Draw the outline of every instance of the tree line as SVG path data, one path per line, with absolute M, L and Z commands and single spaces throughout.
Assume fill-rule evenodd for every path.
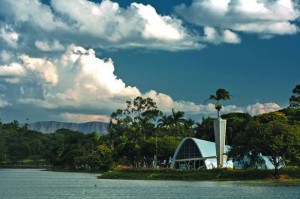
M 0 123 L 0 162 L 1 166 L 29 164 L 36 166 L 46 165 L 61 168 L 100 170 L 107 170 L 113 165 L 122 165 L 140 167 L 167 167 L 180 141 L 185 137 L 193 137 L 214 142 L 213 123 L 213 118 L 209 117 L 203 118 L 201 123 L 195 123 L 192 119 L 184 117 L 184 112 L 172 109 L 171 114 L 166 114 L 159 110 L 153 100 L 149 98 L 138 97 L 133 100 L 126 102 L 126 108 L 117 110 L 111 114 L 107 135 L 100 136 L 95 133 L 86 134 L 66 129 L 61 129 L 49 134 L 28 130 L 28 125 L 21 125 L 16 121 L 9 123 Z M 246 113 L 232 113 L 220 115 L 223 119 L 227 119 L 227 125 L 226 144 L 232 146 L 229 157 L 237 161 L 241 160 L 243 156 L 248 155 L 255 163 L 259 154 L 267 155 L 275 166 L 282 164 L 300 166 L 300 88 L 298 84 L 293 91 L 294 95 L 290 99 L 290 106 L 282 110 L 255 116 L 251 116 Z M 218 117 L 222 106 L 219 101 L 229 99 L 231 95 L 224 89 L 218 89 L 215 95 L 210 96 L 209 100 L 215 100 Z

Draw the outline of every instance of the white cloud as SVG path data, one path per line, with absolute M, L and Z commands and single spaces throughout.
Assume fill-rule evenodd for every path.
M 241 40 L 237 34 L 229 30 L 224 30 L 223 34 L 224 42 L 227 43 L 231 43 L 236 44 L 241 42 Z
M 7 82 L 15 84 L 20 82 L 22 78 L 23 79 L 34 80 L 40 81 L 38 80 L 41 79 L 43 84 L 46 83 L 46 84 L 55 85 L 58 81 L 58 75 L 57 75 L 55 66 L 49 61 L 41 58 L 32 58 L 26 55 L 23 55 L 19 56 L 20 62 L 14 62 L 8 65 L 0 65 L 0 76 L 4 78 Z
M 101 59 L 96 56 L 94 50 L 72 45 L 67 48 L 65 53 L 60 56 L 51 58 L 35 58 L 24 55 L 20 56 L 19 62 L 14 62 L 10 65 L 0 67 L 0 75 L 9 77 L 11 81 L 15 78 L 19 80 L 14 83 L 20 85 L 19 91 L 20 95 L 15 103 L 49 110 L 50 109 L 58 111 L 64 110 L 64 113 L 68 110 L 74 114 L 62 114 L 66 120 L 78 119 L 82 120 L 91 118 L 107 119 L 104 115 L 109 114 L 119 108 L 125 108 L 125 100 L 131 100 L 138 96 L 149 97 L 153 99 L 157 104 L 160 110 L 169 112 L 173 108 L 193 113 L 196 106 L 198 110 L 202 110 L 199 105 L 189 102 L 180 101 L 180 102 L 175 101 L 168 95 L 152 90 L 143 94 L 136 87 L 128 86 L 114 74 L 114 65 L 112 60 L 108 59 Z M 101 116 L 88 114 L 87 112 L 91 111 L 95 112 L 96 109 L 100 112 L 106 110 Z M 34 80 L 34 85 L 31 81 Z
M 12 63 L 11 65 L 4 65 L 0 66 L 0 76 L 5 78 L 6 77 L 21 77 L 25 76 L 26 72 L 26 71 L 20 64 L 16 63 Z
M 173 19 L 169 16 L 162 16 L 158 15 L 156 11 L 152 6 L 148 5 L 146 6 L 142 4 L 132 3 L 132 7 L 136 8 L 138 15 L 143 19 L 145 23 L 143 32 L 142 33 L 143 37 L 147 39 L 152 39 L 171 40 L 169 41 L 176 40 L 174 41 L 179 40 L 184 38 L 186 33 L 179 20 Z
M 257 23 L 253 22 L 255 23 L 240 24 L 236 24 L 232 27 L 234 30 L 246 32 L 251 33 L 256 33 L 264 35 L 279 35 L 294 34 L 298 32 L 299 31 L 299 27 L 289 22 L 282 22 L 262 23 Z
M 33 72 L 34 75 L 39 75 L 37 76 L 41 77 L 44 82 L 45 83 L 55 85 L 58 81 L 58 75 L 56 71 L 56 67 L 49 61 L 41 58 L 32 58 L 26 55 L 21 55 L 20 58 L 23 62 L 24 68 L 28 71 Z
M 64 66 L 60 72 L 61 76 L 67 75 L 71 75 L 73 81 L 72 83 L 74 87 L 66 93 L 61 93 L 61 97 L 72 94 L 78 98 L 85 98 L 88 96 L 80 96 L 81 91 L 95 95 L 99 95 L 95 98 L 108 98 L 116 96 L 124 96 L 129 97 L 140 95 L 140 93 L 138 89 L 134 87 L 126 86 L 122 80 L 117 78 L 114 74 L 114 67 L 113 63 L 111 59 L 101 59 L 96 57 L 93 49 L 87 50 L 83 48 L 74 46 L 70 46 L 65 54 L 61 58 L 61 59 L 54 62 L 58 65 Z M 61 85 L 67 83 L 63 80 L 66 78 L 62 78 L 62 80 L 59 84 Z
M 214 0 L 193 0 L 192 4 L 188 8 L 185 4 L 180 5 L 175 8 L 175 12 L 191 23 L 201 26 L 209 26 L 220 29 L 226 29 L 251 33 L 254 33 L 262 35 L 276 35 L 295 34 L 299 32 L 299 28 L 295 23 L 299 18 L 300 14 L 298 1 L 288 0 L 228 0 L 224 1 Z
M 161 93 L 157 93 L 156 91 L 152 90 L 144 94 L 143 95 L 144 98 L 150 97 L 149 98 L 153 99 L 154 103 L 155 101 L 157 105 L 160 110 L 165 111 L 169 111 L 174 107 L 174 103 L 173 99 L 169 96 L 165 94 Z
M 65 29 L 67 28 L 65 24 L 57 17 L 54 15 L 50 7 L 44 4 L 43 4 L 38 0 L 1 0 L 1 5 L 0 12 L 5 13 L 6 17 L 18 23 L 30 24 L 37 27 L 47 31 L 51 31 L 59 29 Z
M 63 45 L 57 40 L 55 40 L 51 43 L 46 41 L 37 41 L 35 42 L 35 46 L 40 50 L 45 52 L 58 51 L 63 51 L 65 49 Z
M 103 1 L 99 3 L 96 3 L 84 0 L 63 1 L 59 0 L 52 0 L 51 5 L 54 11 L 64 16 L 64 19 L 69 22 L 68 25 L 71 30 L 86 37 L 90 36 L 89 40 L 92 45 L 96 47 L 128 48 L 137 47 L 160 49 L 175 51 L 176 50 L 195 49 L 199 49 L 203 47 L 199 42 L 197 35 L 192 34 L 182 25 L 182 21 L 167 15 L 165 16 L 159 15 L 151 5 L 146 5 L 135 3 L 133 3 L 125 9 L 125 8 L 120 7 L 118 3 L 110 1 Z M 73 35 L 74 39 L 77 37 Z
M 274 103 L 267 103 L 263 104 L 259 103 L 255 103 L 257 104 L 247 106 L 246 110 L 249 114 L 254 115 L 265 113 L 276 111 L 281 109 L 281 108 L 278 104 Z
M 236 44 L 241 42 L 241 40 L 237 34 L 229 30 L 225 30 L 220 33 L 214 28 L 212 27 L 204 27 L 204 35 L 203 39 L 204 41 L 216 44 L 225 43 L 229 43 Z
M 33 77 L 37 77 L 38 84 L 44 85 L 42 89 L 43 96 L 39 98 L 31 98 L 31 97 L 20 99 L 19 102 L 26 104 L 32 104 L 40 107 L 57 109 L 65 107 L 74 108 L 89 107 L 91 108 L 100 106 L 100 108 L 106 107 L 109 109 L 116 105 L 119 107 L 121 103 L 119 99 L 123 99 L 122 104 L 127 99 L 131 99 L 142 94 L 140 92 L 136 87 L 126 86 L 122 80 L 117 78 L 114 74 L 114 66 L 112 60 L 108 59 L 101 59 L 96 57 L 94 50 L 91 49 L 87 50 L 81 47 L 71 45 L 62 56 L 55 58 L 48 59 L 46 58 L 33 58 L 23 54 L 20 58 L 22 61 L 22 66 L 18 65 L 24 72 L 24 70 L 31 74 L 23 78 L 23 84 Z M 30 85 L 23 85 L 23 87 L 28 86 Z M 50 88 L 47 84 L 51 84 Z

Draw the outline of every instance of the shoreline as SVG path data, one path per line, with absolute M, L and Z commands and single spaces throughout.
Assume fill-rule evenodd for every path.
M 272 170 L 234 170 L 224 169 L 202 170 L 184 170 L 162 169 L 114 169 L 114 170 L 102 173 L 98 178 L 101 179 L 115 179 L 138 180 L 164 180 L 187 181 L 252 181 L 256 181 L 282 183 L 300 183 L 300 169 L 290 170 L 281 170 L 279 178 L 275 180 Z

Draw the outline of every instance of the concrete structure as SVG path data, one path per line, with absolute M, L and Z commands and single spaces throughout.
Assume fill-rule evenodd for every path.
M 171 168 L 180 169 L 210 169 L 217 168 L 218 164 L 217 162 L 216 143 L 190 137 L 185 137 L 178 146 L 173 156 L 171 164 Z M 230 146 L 224 145 L 224 153 L 222 154 L 223 158 L 223 168 L 242 168 L 246 165 L 250 163 L 249 158 L 245 157 L 243 161 L 238 163 L 236 161 L 234 164 L 231 160 L 227 160 L 226 153 L 230 150 Z M 267 157 L 261 155 L 262 162 L 255 165 L 255 168 L 260 169 L 274 169 L 274 165 L 269 161 Z
M 188 137 L 183 139 L 177 148 L 173 157 L 171 165 L 171 168 L 186 169 L 196 169 L 203 168 L 208 169 L 217 168 L 217 160 L 215 143 L 190 137 Z M 233 168 L 233 164 L 232 161 L 226 161 L 227 158 L 223 158 L 223 167 Z M 229 146 L 225 146 L 224 152 L 226 153 L 230 148 Z
M 217 166 L 221 168 L 225 167 L 224 166 L 224 159 L 225 147 L 226 129 L 226 120 L 222 119 L 220 117 L 214 120 L 214 130 L 215 142 L 217 161 Z

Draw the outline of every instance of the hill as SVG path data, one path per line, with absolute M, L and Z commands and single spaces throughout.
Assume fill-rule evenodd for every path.
M 61 129 L 67 129 L 75 131 L 79 131 L 87 134 L 88 133 L 95 132 L 99 135 L 105 135 L 109 132 L 107 132 L 107 128 L 109 124 L 104 122 L 96 122 L 76 123 L 68 123 L 64 122 L 48 121 L 40 121 L 42 122 L 37 122 L 29 124 L 29 130 L 33 130 L 45 133 L 54 133 L 56 130 Z

